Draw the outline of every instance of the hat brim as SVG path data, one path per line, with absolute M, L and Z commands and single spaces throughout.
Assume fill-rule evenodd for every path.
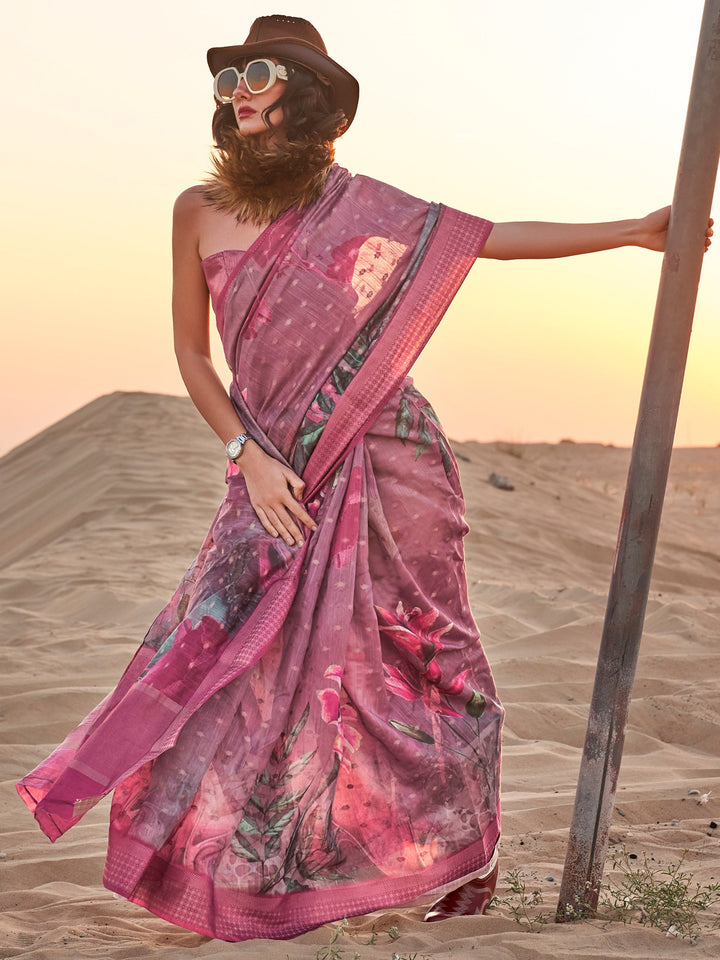
M 359 85 L 357 80 L 346 70 L 311 44 L 299 39 L 281 37 L 241 45 L 210 48 L 207 53 L 207 61 L 213 77 L 222 69 L 239 59 L 264 54 L 293 62 L 314 72 L 323 80 L 327 81 L 333 89 L 335 102 L 344 111 L 348 127 L 355 117 L 359 96 Z

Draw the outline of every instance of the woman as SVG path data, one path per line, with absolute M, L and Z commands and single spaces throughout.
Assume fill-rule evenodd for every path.
M 493 891 L 497 869 L 500 706 L 469 608 L 461 542 L 466 530 L 456 464 L 436 416 L 406 375 L 476 258 L 556 257 L 630 244 L 663 249 L 669 210 L 635 221 L 582 225 L 490 222 L 407 196 L 396 189 L 333 166 L 333 141 L 353 121 L 358 83 L 328 55 L 317 31 L 303 19 L 274 16 L 256 20 L 244 45 L 209 50 L 217 107 L 212 126 L 218 148 L 212 180 L 179 196 L 175 209 L 173 306 L 177 359 L 191 398 L 228 449 L 228 491 L 200 553 L 113 692 L 17 789 L 53 841 L 107 792 L 114 790 L 105 885 L 169 920 L 223 940 L 293 936 L 327 921 L 425 898 L 430 919 L 483 911 Z M 229 397 L 209 360 L 208 293 L 213 304 L 233 378 Z

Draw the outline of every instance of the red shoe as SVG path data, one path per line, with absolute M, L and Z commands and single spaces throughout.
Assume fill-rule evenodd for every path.
M 435 921 L 462 916 L 483 915 L 495 891 L 498 875 L 498 864 L 486 877 L 473 879 L 467 882 L 444 896 L 429 908 L 424 918 L 425 921 Z

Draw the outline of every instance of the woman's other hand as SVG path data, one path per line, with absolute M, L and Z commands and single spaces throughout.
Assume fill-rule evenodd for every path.
M 639 240 L 638 245 L 656 251 L 664 251 L 666 244 L 671 208 L 669 205 L 649 214 L 638 222 L 638 230 Z
M 293 471 L 282 463 L 266 454 L 258 444 L 250 439 L 236 462 L 244 478 L 252 506 L 266 531 L 273 537 L 281 536 L 288 545 L 302 545 L 304 537 L 297 520 L 314 531 L 318 527 L 299 501 L 305 489 L 305 482 Z
M 671 207 L 666 206 L 651 213 L 639 221 L 639 235 L 641 239 L 639 245 L 651 250 L 664 251 L 666 246 L 667 236 Z M 710 248 L 714 221 L 710 217 L 705 235 L 704 246 L 706 251 Z

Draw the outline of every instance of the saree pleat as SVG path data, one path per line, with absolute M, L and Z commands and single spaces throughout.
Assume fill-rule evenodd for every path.
M 249 251 L 237 257 L 230 277 L 213 274 L 211 291 L 233 380 L 230 393 L 242 422 L 266 451 L 300 472 L 306 482 L 305 505 L 319 526 L 299 548 L 268 536 L 257 519 L 237 468 L 228 469 L 227 494 L 197 557 L 114 690 L 17 789 L 50 839 L 58 838 L 103 796 L 114 790 L 105 886 L 174 922 L 225 940 L 292 936 L 332 919 L 406 902 L 488 865 L 497 845 L 501 708 L 470 610 L 463 557 L 464 507 L 455 461 L 435 412 L 406 376 L 490 233 L 489 222 L 417 200 L 383 184 L 333 168 L 325 194 L 306 212 L 289 211 L 264 232 Z

